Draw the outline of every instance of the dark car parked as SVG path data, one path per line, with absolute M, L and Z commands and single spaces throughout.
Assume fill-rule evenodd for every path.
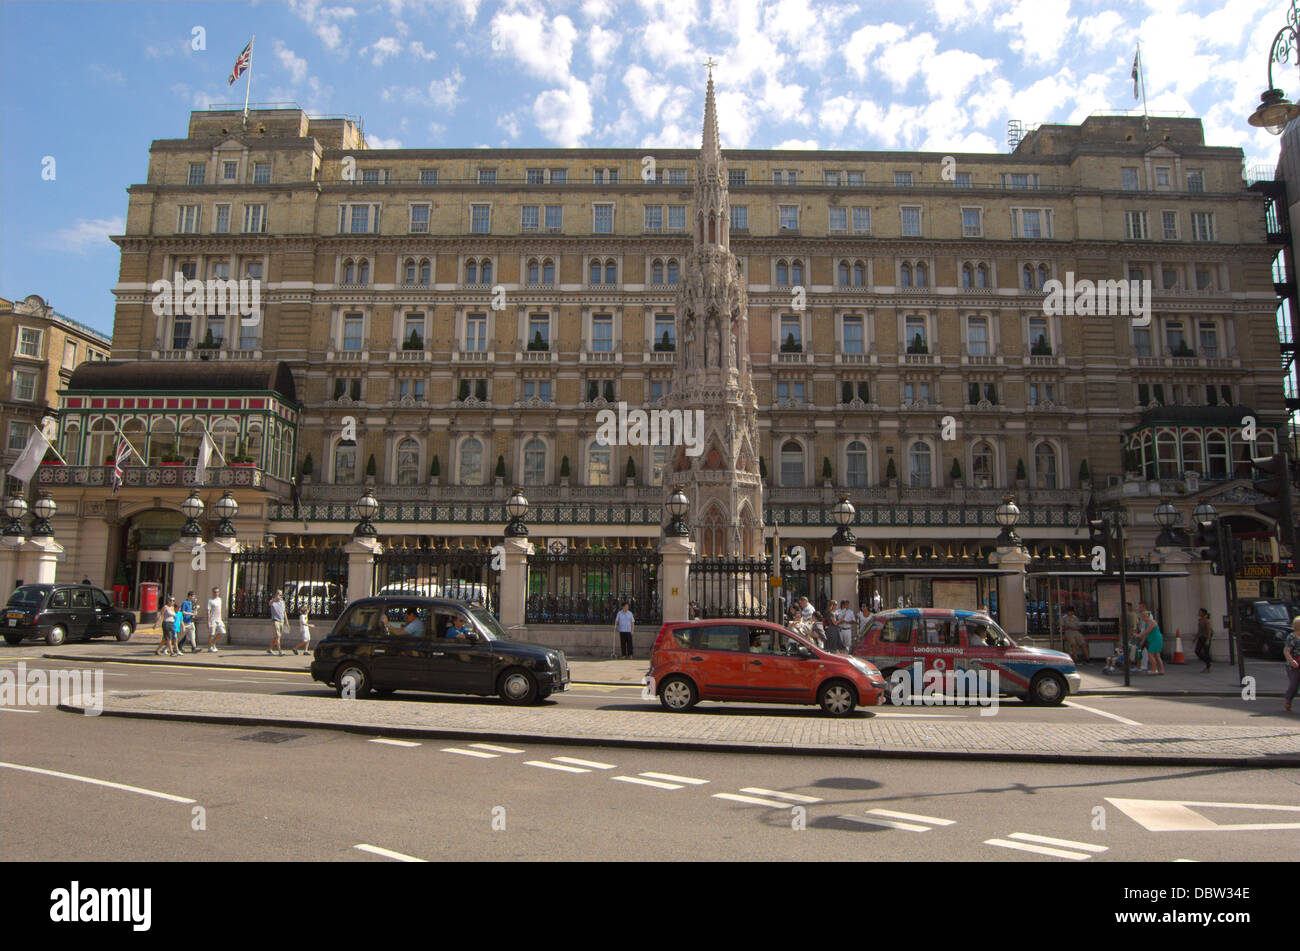
M 48 645 L 59 645 L 68 640 L 85 640 L 114 635 L 121 642 L 129 641 L 135 629 L 135 618 L 131 612 L 115 608 L 107 594 L 94 586 L 79 584 L 33 584 L 20 587 L 11 594 L 4 611 L 3 628 L 4 640 L 11 645 L 18 645 L 25 637 L 42 636 Z
M 1238 601 L 1238 620 L 1243 650 L 1253 651 L 1265 657 L 1275 656 L 1280 660 L 1283 656 L 1283 647 L 1287 637 L 1292 632 L 1292 615 L 1287 603 L 1280 599 L 1254 599 Z
M 395 594 L 361 599 L 347 605 L 329 635 L 316 647 L 311 668 L 313 679 L 335 687 L 340 696 L 365 697 L 371 690 L 384 695 L 399 689 L 481 695 L 497 694 L 509 704 L 530 704 L 569 687 L 569 667 L 563 651 L 512 640 L 496 618 L 482 606 L 452 599 Z

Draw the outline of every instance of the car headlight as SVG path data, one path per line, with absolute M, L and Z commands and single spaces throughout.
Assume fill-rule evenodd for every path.
M 872 673 L 872 668 L 865 662 L 855 657 L 847 658 L 852 665 L 863 673 L 868 675 Z

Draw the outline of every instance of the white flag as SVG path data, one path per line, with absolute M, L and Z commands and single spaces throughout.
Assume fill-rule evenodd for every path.
M 195 483 L 202 486 L 206 481 L 206 469 L 211 459 L 212 453 L 215 447 L 209 435 L 205 431 L 198 456 L 195 473 Z
M 34 429 L 24 450 L 9 471 L 10 476 L 27 484 L 36 472 L 44 457 L 51 445 L 39 429 Z

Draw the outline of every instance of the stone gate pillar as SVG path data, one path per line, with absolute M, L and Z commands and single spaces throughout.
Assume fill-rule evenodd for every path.
M 657 548 L 663 559 L 660 574 L 660 591 L 663 622 L 689 620 L 689 578 L 690 562 L 696 551 L 696 546 L 688 538 L 673 536 L 662 540 Z
M 1031 559 L 1028 553 L 1021 547 L 999 547 L 989 560 L 999 568 L 1007 570 L 1011 573 L 998 575 L 998 623 L 1014 639 L 1025 638 L 1027 631 L 1026 600 L 1025 595 L 1026 569 Z
M 504 552 L 500 567 L 499 622 L 514 636 L 525 626 L 528 573 L 528 557 L 535 552 L 533 546 L 527 537 L 504 537 L 502 544 Z
M 348 553 L 348 573 L 347 602 L 371 596 L 373 587 L 374 559 L 382 550 L 382 545 L 375 536 L 357 536 L 343 548 Z
M 832 599 L 837 603 L 846 600 L 856 610 L 858 603 L 858 574 L 865 557 L 855 546 L 832 546 L 830 557 L 832 564 Z

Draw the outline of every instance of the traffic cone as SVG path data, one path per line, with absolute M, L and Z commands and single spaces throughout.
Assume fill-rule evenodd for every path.
M 1182 664 L 1186 663 L 1181 638 L 1180 630 L 1176 630 L 1175 643 L 1175 653 L 1172 662 L 1176 664 Z

